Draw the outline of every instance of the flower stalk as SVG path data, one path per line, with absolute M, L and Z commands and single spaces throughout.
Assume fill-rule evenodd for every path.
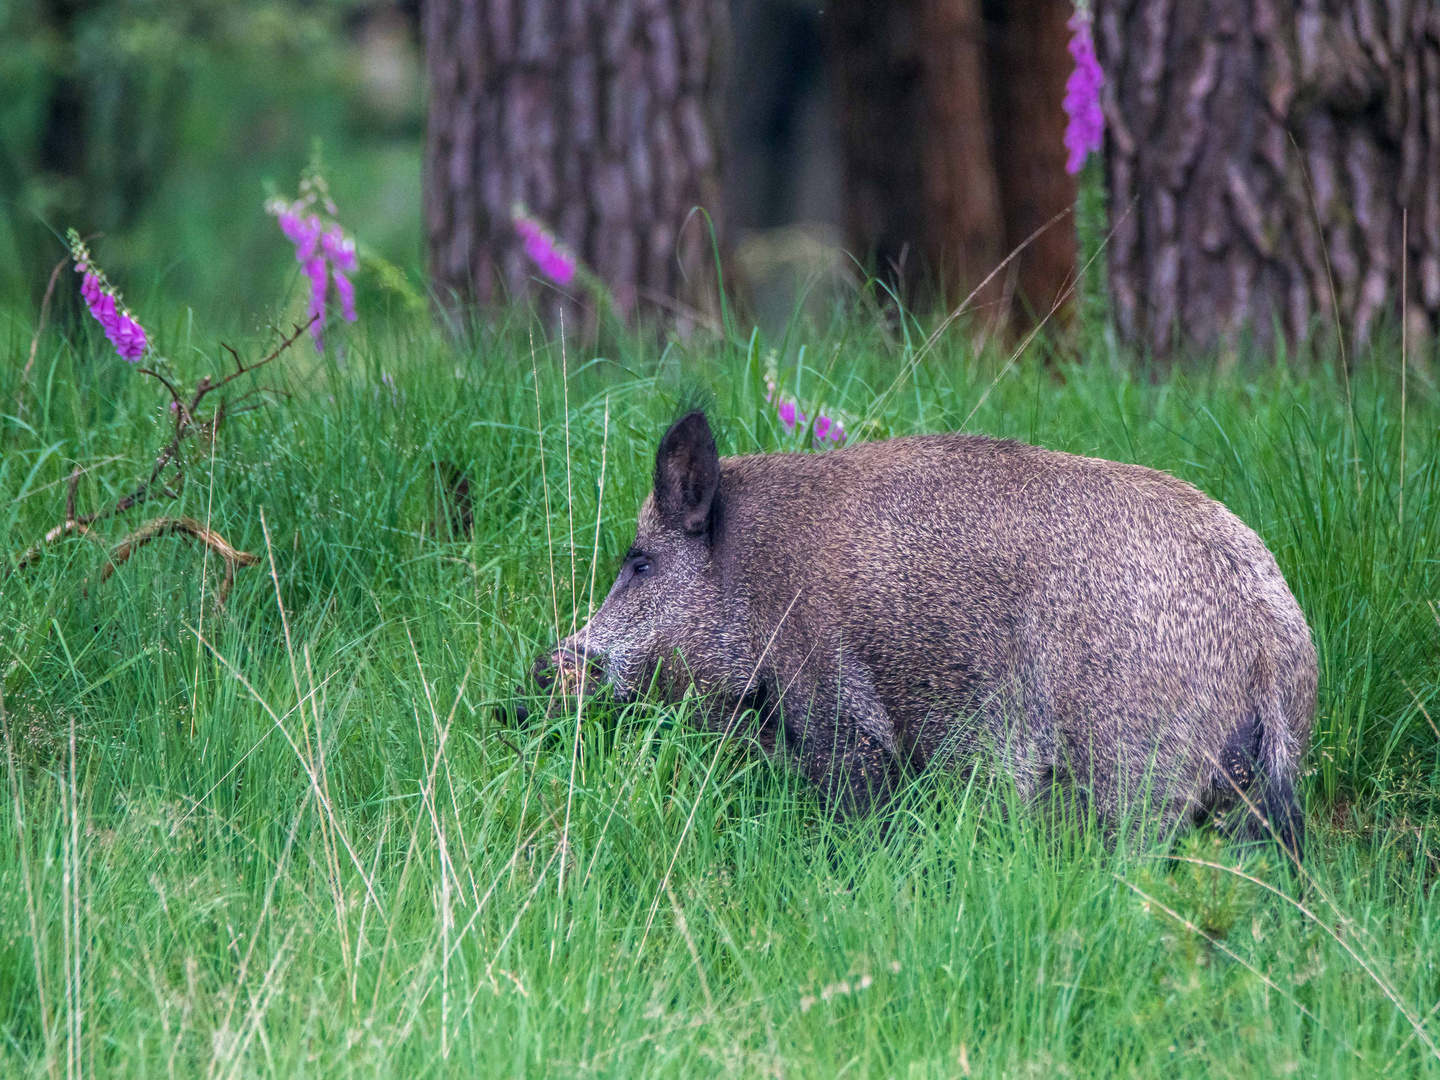
M 149 344 L 146 332 L 125 306 L 118 291 L 109 283 L 102 269 L 96 265 L 86 245 L 74 228 L 67 229 L 67 241 L 75 266 L 75 271 L 82 275 L 81 294 L 91 315 L 98 321 L 120 357 L 130 363 L 135 363 L 144 355 Z
M 1098 152 L 1103 148 L 1104 116 L 1100 98 L 1100 90 L 1104 83 L 1104 75 L 1096 55 L 1092 33 L 1092 18 L 1087 4 L 1077 4 L 1075 13 L 1066 24 L 1073 33 L 1068 47 L 1076 66 L 1067 81 L 1063 105 L 1068 117 L 1064 143 L 1068 151 L 1066 169 L 1069 174 L 1078 174 L 1090 152 Z
M 295 248 L 295 256 L 310 284 L 310 297 L 307 314 L 311 317 L 310 329 L 317 351 L 323 351 L 323 330 L 326 320 L 329 285 L 333 281 L 342 319 L 348 322 L 357 321 L 354 286 L 348 275 L 359 270 L 355 241 L 346 235 L 336 219 L 338 211 L 318 170 L 313 168 L 301 179 L 299 197 L 293 201 L 278 196 L 267 201 L 265 210 L 276 217 L 283 233 Z

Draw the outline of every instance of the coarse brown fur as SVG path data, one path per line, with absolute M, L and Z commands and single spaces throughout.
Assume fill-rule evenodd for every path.
M 784 749 L 837 807 L 860 810 L 889 797 L 905 769 L 961 765 L 993 752 L 1027 798 L 1054 781 L 1074 789 L 1106 820 L 1118 820 L 1130 796 L 1144 794 L 1164 825 L 1218 814 L 1249 836 L 1273 836 L 1298 855 L 1303 827 L 1293 788 L 1316 706 L 1317 660 L 1306 621 L 1265 544 L 1226 508 L 1177 478 L 1150 469 L 966 434 L 905 437 L 817 454 L 767 454 L 719 459 L 704 414 L 691 413 L 667 431 L 657 454 L 655 490 L 641 508 L 635 542 L 601 610 L 548 659 L 565 672 L 585 663 L 622 698 L 652 685 L 673 701 L 693 686 L 708 703 L 714 723 L 725 724 L 745 705 L 758 709 L 762 744 Z

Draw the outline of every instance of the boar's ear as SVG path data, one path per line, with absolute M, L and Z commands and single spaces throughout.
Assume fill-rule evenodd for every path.
M 662 439 L 656 457 L 654 484 L 655 507 L 664 525 L 691 535 L 700 535 L 707 531 L 720 473 L 718 452 L 704 412 L 694 411 L 675 422 Z

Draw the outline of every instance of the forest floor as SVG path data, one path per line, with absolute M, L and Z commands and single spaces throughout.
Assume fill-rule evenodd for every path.
M 848 1076 L 1440 1076 L 1440 846 L 1440 401 L 1430 360 L 1408 373 L 1402 438 L 1398 349 L 1383 345 L 1359 357 L 1350 376 L 1322 358 L 1243 360 L 1227 372 L 1131 373 L 1111 361 L 1100 337 L 1062 355 L 1008 355 L 949 335 L 925 353 L 917 326 L 858 315 L 768 343 L 740 334 L 660 348 L 646 339 L 562 346 L 519 319 L 460 344 L 375 318 L 323 360 L 306 341 L 222 392 L 284 387 L 192 447 L 177 501 L 153 500 L 21 556 L 66 516 L 67 477 L 80 466 L 75 513 L 95 513 L 136 488 L 174 432 L 167 391 L 95 343 L 45 335 L 25 388 L 16 363 L 0 371 L 0 645 L 7 805 L 0 817 L 0 1074 L 9 1077 Z M 875 421 L 865 435 L 965 429 L 1168 469 L 1225 502 L 1269 543 L 1313 627 L 1322 665 L 1319 712 L 1303 788 L 1311 835 L 1302 881 L 1273 851 L 1237 851 L 1203 829 L 1159 850 L 1109 844 L 1095 826 L 1057 824 L 1011 808 L 1003 777 L 925 775 L 908 788 L 883 835 L 874 819 L 835 824 L 796 774 L 739 743 L 692 729 L 682 709 L 644 705 L 507 719 L 532 659 L 604 597 L 648 487 L 654 445 L 681 401 L 708 400 L 723 452 L 804 447 L 778 423 L 763 384 L 772 353 L 781 388 L 813 414 L 821 405 Z M 191 517 L 258 561 L 240 568 L 222 608 L 223 558 L 181 534 L 155 539 L 102 581 L 106 548 L 157 515 Z M 179 318 L 155 336 L 184 386 L 234 365 Z M 31 326 L 16 318 L 5 349 L 24 357 Z M 250 361 L 273 339 L 231 342 Z

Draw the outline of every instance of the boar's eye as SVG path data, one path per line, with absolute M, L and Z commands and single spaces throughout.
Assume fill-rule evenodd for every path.
M 641 556 L 634 559 L 631 565 L 632 574 L 638 578 L 649 577 L 653 572 L 653 564 L 651 560 L 646 557 Z

